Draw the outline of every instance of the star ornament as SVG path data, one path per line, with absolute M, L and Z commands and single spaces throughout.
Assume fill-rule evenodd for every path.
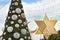
M 31 32 L 34 33 L 35 31 L 37 35 L 38 34 L 44 34 L 45 37 L 50 37 L 49 36 L 49 35 L 53 34 L 57 34 L 58 33 L 55 29 L 54 27 L 57 22 L 57 20 L 49 20 L 47 16 L 46 14 L 43 20 L 40 20 L 36 21 L 38 20 L 35 21 L 37 24 L 39 28 Z M 37 31 L 38 32 L 36 32 L 36 31 Z M 47 36 L 47 35 L 48 35 L 48 36 Z
M 57 20 L 49 20 L 47 16 L 48 15 L 45 15 L 44 20 L 40 20 L 36 21 L 35 19 L 35 21 L 39 27 L 39 28 L 31 32 L 34 33 L 35 31 L 37 35 L 38 34 L 43 34 L 43 33 L 46 28 L 46 34 L 48 30 L 48 34 L 57 34 L 57 33 L 54 27 L 57 22 Z M 36 32 L 36 31 L 37 31 L 38 32 Z

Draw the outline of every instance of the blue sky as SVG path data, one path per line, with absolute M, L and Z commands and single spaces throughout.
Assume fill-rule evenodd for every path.
M 3 0 L 0 0 L 0 6 L 3 5 L 5 5 L 11 1 L 9 0 L 5 0 L 7 1 Z
M 0 0 L 0 6 L 3 5 L 5 5 L 11 1 L 9 0 L 5 0 L 7 1 L 3 0 Z M 31 3 L 39 1 L 40 0 L 21 0 L 27 3 Z
M 28 3 L 36 2 L 40 0 L 21 0 Z

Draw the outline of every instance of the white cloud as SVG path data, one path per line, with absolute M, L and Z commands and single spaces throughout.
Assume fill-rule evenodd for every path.
M 45 12 L 47 12 L 49 17 L 52 17 L 50 16 L 55 17 L 56 17 L 56 15 L 60 15 L 60 0 L 43 0 L 41 1 L 37 1 L 39 2 L 29 4 L 24 2 L 22 2 L 24 7 L 25 13 L 27 16 L 25 17 L 29 18 L 27 17 L 32 18 L 33 17 L 34 19 L 36 15 L 40 16 L 44 16 L 45 14 Z M 56 13 L 57 13 L 58 14 L 56 14 Z
M 58 20 L 55 26 L 56 31 L 59 31 L 60 29 L 60 20 Z

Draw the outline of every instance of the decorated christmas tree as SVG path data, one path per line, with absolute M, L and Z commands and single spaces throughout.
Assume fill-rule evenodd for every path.
M 31 40 L 30 33 L 28 29 L 27 22 L 27 21 L 25 17 L 24 10 L 23 12 L 23 7 L 21 3 L 21 0 L 11 0 L 11 6 L 10 4 L 8 15 L 5 22 L 5 28 L 3 34 L 3 39 L 1 40 Z

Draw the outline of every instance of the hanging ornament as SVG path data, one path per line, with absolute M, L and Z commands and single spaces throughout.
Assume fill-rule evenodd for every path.
M 7 32 L 4 32 L 4 36 L 6 33 Z
M 13 34 L 14 38 L 18 39 L 20 36 L 21 35 L 17 32 Z
M 15 10 L 13 10 L 12 13 L 15 13 Z
M 14 3 L 11 4 L 14 5 Z
M 12 9 L 12 7 L 9 8 Z
M 21 33 L 25 35 L 27 33 L 26 29 L 21 29 Z
M 28 37 L 25 36 L 24 38 L 26 39 Z
M 20 8 L 16 8 L 15 12 L 16 10 L 16 13 L 21 13 L 21 9 Z
M 18 23 L 22 23 L 22 20 L 20 19 L 19 18 Z
M 11 24 L 14 24 L 14 21 L 11 21 Z
M 22 23 L 25 25 L 27 25 L 27 22 Z
M 24 38 L 20 38 L 20 40 L 24 40 Z
M 9 25 L 6 25 L 6 29 L 8 26 Z
M 17 19 L 17 15 L 12 15 L 12 20 L 16 20 Z
M 7 18 L 10 19 L 10 16 Z
M 24 13 L 21 14 L 22 18 L 26 18 L 25 17 Z
M 15 27 L 18 28 L 19 26 L 19 24 L 15 24 Z
M 8 12 L 11 13 L 11 11 Z
M 8 27 L 7 30 L 8 32 L 12 32 L 13 31 L 13 27 Z
M 8 38 L 8 40 L 13 40 L 10 38 Z
M 5 40 L 4 38 L 3 40 Z
M 23 27 L 25 25 L 22 24 L 21 26 Z
M 15 5 L 18 5 L 18 2 L 15 2 Z
M 21 16 L 19 15 L 18 15 L 19 17 Z
M 31 39 L 31 37 L 28 37 L 28 39 Z

